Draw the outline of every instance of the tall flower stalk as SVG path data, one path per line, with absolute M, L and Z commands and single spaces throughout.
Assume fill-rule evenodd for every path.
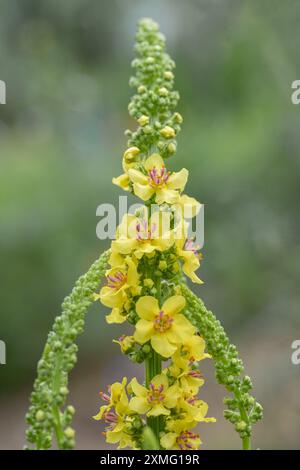
M 121 188 L 132 193 L 142 200 L 143 204 L 134 214 L 126 214 L 117 230 L 116 239 L 111 243 L 110 269 L 106 272 L 107 283 L 94 298 L 112 309 L 107 318 L 108 323 L 129 322 L 133 327 L 133 336 L 124 336 L 119 339 L 121 349 L 132 361 L 145 364 L 145 380 L 142 386 L 135 377 L 128 383 L 126 378 L 112 386 L 105 396 L 106 403 L 94 418 L 105 420 L 109 425 L 105 433 L 107 443 L 118 443 L 120 448 L 127 446 L 137 449 L 141 447 L 143 438 L 143 428 L 147 425 L 155 436 L 158 448 L 169 449 L 198 449 L 201 443 L 200 435 L 194 430 L 199 423 L 216 421 L 207 417 L 208 406 L 198 395 L 204 381 L 198 365 L 200 361 L 211 356 L 205 352 L 205 340 L 200 334 L 196 317 L 200 306 L 193 304 L 194 300 L 182 280 L 184 274 L 196 283 L 202 283 L 195 272 L 200 265 L 201 256 L 193 241 L 188 239 L 186 214 L 195 217 L 201 205 L 194 199 L 183 193 L 188 177 L 188 170 L 184 168 L 177 172 L 171 172 L 166 168 L 165 160 L 176 153 L 176 140 L 183 118 L 175 109 L 178 101 L 178 93 L 173 90 L 174 74 L 174 63 L 166 52 L 164 36 L 158 31 L 158 25 L 151 20 L 145 19 L 139 22 L 136 46 L 137 58 L 131 63 L 136 72 L 129 82 L 137 90 L 128 107 L 130 115 L 138 122 L 137 130 L 127 130 L 128 146 L 123 155 L 123 174 L 112 180 Z M 241 363 L 236 357 L 235 350 L 229 347 L 233 354 L 226 372 L 224 363 L 217 362 L 219 380 L 235 393 L 235 399 L 226 402 L 231 407 L 225 414 L 236 426 L 236 430 L 241 434 L 244 449 L 250 447 L 249 435 L 251 419 L 248 413 L 253 410 L 254 401 L 241 392 L 250 389 L 246 378 L 240 388 L 234 387 L 234 376 L 241 371 Z M 220 345 L 226 359 L 228 346 L 226 342 Z M 254 412 L 258 416 L 260 408 L 257 404 Z M 210 344 L 210 350 L 214 353 L 214 346 Z M 227 373 L 232 372 L 231 382 Z M 193 305 L 192 313 L 188 308 Z
M 94 418 L 105 422 L 105 437 L 108 444 L 117 444 L 118 448 L 181 450 L 200 449 L 201 440 L 198 430 L 199 424 L 216 422 L 214 418 L 207 416 L 209 406 L 198 396 L 205 379 L 199 368 L 200 361 L 209 358 L 214 361 L 217 381 L 224 386 L 231 395 L 223 400 L 227 407 L 224 413 L 225 418 L 233 423 L 242 440 L 243 450 L 251 449 L 252 425 L 262 417 L 262 408 L 249 393 L 252 387 L 249 376 L 242 377 L 243 365 L 220 323 L 187 286 L 186 279 L 198 284 L 202 283 L 195 271 L 200 267 L 201 254 L 193 239 L 188 238 L 189 221 L 200 211 L 200 203 L 184 193 L 189 173 L 185 168 L 175 172 L 168 170 L 165 162 L 177 152 L 176 138 L 181 129 L 183 118 L 176 110 L 179 94 L 173 90 L 175 64 L 165 51 L 165 38 L 159 31 L 156 23 L 149 19 L 142 19 L 139 24 L 136 40 L 137 57 L 132 63 L 135 73 L 129 84 L 136 90 L 128 107 L 130 116 L 137 121 L 136 130 L 126 130 L 128 141 L 122 160 L 123 173 L 112 180 L 114 184 L 138 197 L 142 201 L 135 213 L 128 213 L 123 217 L 109 251 L 100 256 L 88 273 L 80 278 L 71 294 L 63 303 L 63 313 L 56 320 L 47 341 L 31 397 L 31 406 L 27 415 L 28 424 L 27 439 L 35 449 L 49 449 L 55 437 L 59 449 L 72 449 L 75 444 L 75 432 L 71 426 L 74 407 L 64 405 L 68 392 L 68 374 L 76 362 L 76 340 L 84 325 L 84 316 L 92 301 L 99 301 L 110 310 L 106 317 L 107 323 L 130 324 L 132 329 L 132 335 L 123 335 L 114 341 L 131 362 L 144 364 L 144 381 L 140 384 L 135 377 L 129 380 L 124 376 L 100 393 L 103 402 Z

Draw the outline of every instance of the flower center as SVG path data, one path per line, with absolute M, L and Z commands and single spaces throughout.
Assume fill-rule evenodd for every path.
M 118 290 L 126 283 L 127 279 L 127 275 L 124 273 L 120 271 L 118 271 L 113 274 L 108 275 L 107 278 L 107 285 L 108 287 L 113 289 Z
M 203 374 L 198 370 L 192 369 L 194 370 L 190 370 L 188 373 L 188 375 L 194 378 L 199 378 L 199 379 L 203 377 Z
M 160 333 L 163 333 L 171 328 L 173 322 L 173 318 L 168 315 L 162 311 L 161 311 L 155 316 L 153 324 L 154 328 L 154 329 Z
M 158 229 L 157 228 L 156 224 L 152 224 L 152 225 L 149 229 L 147 221 L 142 221 L 142 223 L 137 223 L 136 226 L 136 238 L 139 242 L 143 242 L 148 241 L 153 239 L 154 232 Z
M 106 411 L 103 416 L 105 421 L 105 422 L 110 424 L 117 423 L 118 419 L 118 418 L 115 412 L 110 410 L 111 411 Z
M 163 167 L 159 170 L 155 167 L 152 168 L 148 173 L 148 180 L 150 185 L 155 188 L 161 187 L 165 185 L 169 178 L 170 174 L 169 170 L 168 172 L 165 166 L 161 166 Z
M 190 431 L 185 431 L 180 434 L 176 441 L 178 446 L 181 450 L 197 450 L 199 441 L 200 438 L 198 434 L 193 433 Z
M 164 400 L 165 396 L 163 392 L 164 391 L 164 387 L 162 384 L 158 387 L 154 387 L 156 386 L 152 383 L 150 383 L 149 391 L 148 392 L 147 399 L 149 404 L 154 405 L 159 404 Z
M 186 403 L 190 405 L 195 406 L 198 404 L 199 400 L 197 396 L 195 395 L 190 391 L 185 391 L 187 392 L 183 393 L 183 398 Z

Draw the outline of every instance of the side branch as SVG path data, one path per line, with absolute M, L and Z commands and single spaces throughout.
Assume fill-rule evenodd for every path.
M 73 368 L 77 360 L 77 347 L 76 342 L 78 335 L 83 332 L 86 311 L 93 302 L 92 295 L 99 286 L 99 281 L 104 275 L 107 268 L 108 252 L 104 252 L 92 265 L 85 275 L 81 276 L 77 281 L 70 295 L 66 297 L 62 305 L 62 314 L 56 318 L 52 329 L 48 336 L 42 356 L 38 364 L 37 374 L 30 400 L 31 405 L 25 419 L 29 426 L 26 433 L 27 441 L 32 444 L 34 449 L 45 450 L 51 448 L 54 434 L 59 449 L 73 449 L 75 444 L 75 432 L 70 426 L 75 411 L 72 406 L 68 406 L 61 412 L 61 407 L 65 404 L 68 393 L 68 375 Z
M 262 407 L 249 392 L 252 388 L 251 378 L 247 376 L 241 377 L 244 367 L 242 361 L 238 356 L 237 348 L 231 344 L 222 326 L 211 311 L 207 310 L 204 304 L 185 284 L 181 284 L 182 293 L 185 297 L 187 302 L 187 306 L 185 314 L 194 326 L 196 326 L 201 336 L 205 339 L 207 347 L 207 351 L 212 357 L 215 367 L 216 378 L 219 383 L 225 386 L 226 390 L 232 393 L 234 397 L 225 397 L 224 404 L 228 406 L 224 413 L 224 417 L 234 425 L 242 440 L 244 450 L 251 450 L 251 441 L 252 425 L 262 418 L 263 411 Z

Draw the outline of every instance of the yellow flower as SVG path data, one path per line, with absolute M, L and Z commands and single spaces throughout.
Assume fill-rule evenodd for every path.
M 99 294 L 94 295 L 95 300 L 99 299 L 103 305 L 112 308 L 121 308 L 127 300 L 128 296 L 128 290 L 131 290 L 133 294 L 139 293 L 138 288 L 139 276 L 136 265 L 130 257 L 126 257 L 125 266 L 115 267 L 106 272 L 107 285 L 102 288 Z
M 101 406 L 98 414 L 94 416 L 94 420 L 102 420 L 104 413 L 109 411 L 113 408 L 115 408 L 116 412 L 120 414 L 125 414 L 128 410 L 128 398 L 126 392 L 127 377 L 124 377 L 121 383 L 117 382 L 111 385 L 108 389 L 108 393 L 100 392 L 100 396 L 106 403 L 106 405 Z
M 114 444 L 119 443 L 118 448 L 121 449 L 127 447 L 136 448 L 136 444 L 132 438 L 133 421 L 134 417 L 132 412 L 129 408 L 129 401 L 125 390 L 127 379 L 124 377 L 122 383 L 117 382 L 109 388 L 109 394 L 101 394 L 102 398 L 107 402 L 107 405 L 102 406 L 98 414 L 93 418 L 97 420 L 104 420 L 107 425 L 104 434 L 107 443 Z
M 204 380 L 202 375 L 200 371 L 192 367 L 194 363 L 189 360 L 185 359 L 181 356 L 179 352 L 175 352 L 172 358 L 172 362 L 168 369 L 167 369 L 171 376 L 175 378 L 178 382 L 180 386 L 183 390 L 187 389 L 193 392 L 193 394 L 197 394 L 200 387 L 204 384 Z
M 175 406 L 180 394 L 179 388 L 175 385 L 169 386 L 168 380 L 165 374 L 161 374 L 154 377 L 151 381 L 148 389 L 137 382 L 136 378 L 132 379 L 131 383 L 130 383 L 132 391 L 135 396 L 129 401 L 129 408 L 134 411 L 140 414 L 147 414 L 147 416 L 170 415 L 170 409 Z
M 125 173 L 119 176 L 112 179 L 113 184 L 114 184 L 120 187 L 124 190 L 129 191 L 130 189 L 130 181 L 127 173 L 130 168 L 134 168 L 136 166 L 137 162 L 137 158 L 141 150 L 137 147 L 130 147 L 124 152 L 122 164 Z
M 202 442 L 200 438 L 199 434 L 193 432 L 189 430 L 184 431 L 178 435 L 178 434 L 174 432 L 164 433 L 160 440 L 162 447 L 168 450 L 198 450 Z
M 168 417 L 166 421 L 165 426 L 166 431 L 173 432 L 179 435 L 184 431 L 190 429 L 192 429 L 198 425 L 199 423 L 192 418 L 187 412 L 180 410 L 179 414 L 175 412 L 175 415 L 171 416 Z
M 208 412 L 208 407 L 207 403 L 200 399 L 195 395 L 194 390 L 188 389 L 182 389 L 182 392 L 178 400 L 177 407 L 181 410 L 185 411 L 187 415 L 191 421 L 204 422 L 216 422 L 215 418 L 206 418 L 207 410 Z
M 200 361 L 206 358 L 210 358 L 211 356 L 209 354 L 205 353 L 205 349 L 206 345 L 204 340 L 201 336 L 195 335 L 194 335 L 187 338 L 182 347 L 181 352 L 189 361 Z
M 160 212 L 157 211 L 153 214 L 148 222 L 147 218 L 140 218 L 134 215 L 128 214 L 124 216 L 120 225 L 117 230 L 116 239 L 112 243 L 111 247 L 112 253 L 116 254 L 116 253 L 124 255 L 133 253 L 138 260 L 145 254 L 150 254 L 156 251 L 164 251 L 170 248 L 174 243 L 174 236 L 170 229 L 170 218 L 168 213 Z
M 162 158 L 159 154 L 153 154 L 145 161 L 144 165 L 147 175 L 138 170 L 133 168 L 129 169 L 128 172 L 129 179 L 133 182 L 133 192 L 144 201 L 149 200 L 155 193 L 155 200 L 158 205 L 165 203 L 174 204 L 179 201 L 180 195 L 179 190 L 182 191 L 186 184 L 188 176 L 188 171 L 184 168 L 179 172 L 174 172 L 172 173 L 167 171 Z
M 131 435 L 130 432 L 132 429 L 132 418 L 128 417 L 120 416 L 115 413 L 111 411 L 104 414 L 105 423 L 110 424 L 103 433 L 108 444 L 115 444 L 119 443 L 117 449 L 122 449 L 128 447 L 135 449 L 136 447 Z
M 181 239 L 176 239 L 177 254 L 183 261 L 182 269 L 185 274 L 194 282 L 199 284 L 203 284 L 203 281 L 195 274 L 195 270 L 197 270 L 200 266 L 200 260 L 202 259 L 202 255 L 198 251 L 198 247 L 194 245 L 193 240 L 183 238 Z
M 113 340 L 113 343 L 119 344 L 120 347 L 122 352 L 125 353 L 132 348 L 135 342 L 133 336 L 123 335 L 117 340 Z
M 139 343 L 143 344 L 150 340 L 152 347 L 157 353 L 166 358 L 171 357 L 179 346 L 185 342 L 187 338 L 195 333 L 195 329 L 185 316 L 179 313 L 185 306 L 185 300 L 183 296 L 173 296 L 167 299 L 160 309 L 157 299 L 151 296 L 144 296 L 139 298 L 136 304 L 136 311 L 141 319 L 135 325 L 136 329 L 134 335 L 135 340 Z
M 104 433 L 103 433 L 105 437 L 108 444 L 114 444 L 119 443 L 117 449 L 123 449 L 127 447 L 132 449 L 137 450 L 136 444 L 132 436 L 134 430 L 133 425 L 133 417 L 129 416 L 120 416 L 115 413 L 111 412 L 105 415 L 105 422 L 109 424 Z

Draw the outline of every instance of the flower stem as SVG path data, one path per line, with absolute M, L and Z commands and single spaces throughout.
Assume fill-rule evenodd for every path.
M 150 383 L 153 377 L 161 373 L 162 369 L 162 362 L 160 357 L 153 349 L 151 355 L 147 359 L 145 364 L 146 368 L 146 387 L 149 388 Z M 157 442 L 159 442 L 159 436 L 161 429 L 161 421 L 160 417 L 147 417 L 147 424 L 152 430 L 156 438 Z
M 251 444 L 250 437 L 246 437 L 242 439 L 242 442 L 243 450 L 251 450 Z

